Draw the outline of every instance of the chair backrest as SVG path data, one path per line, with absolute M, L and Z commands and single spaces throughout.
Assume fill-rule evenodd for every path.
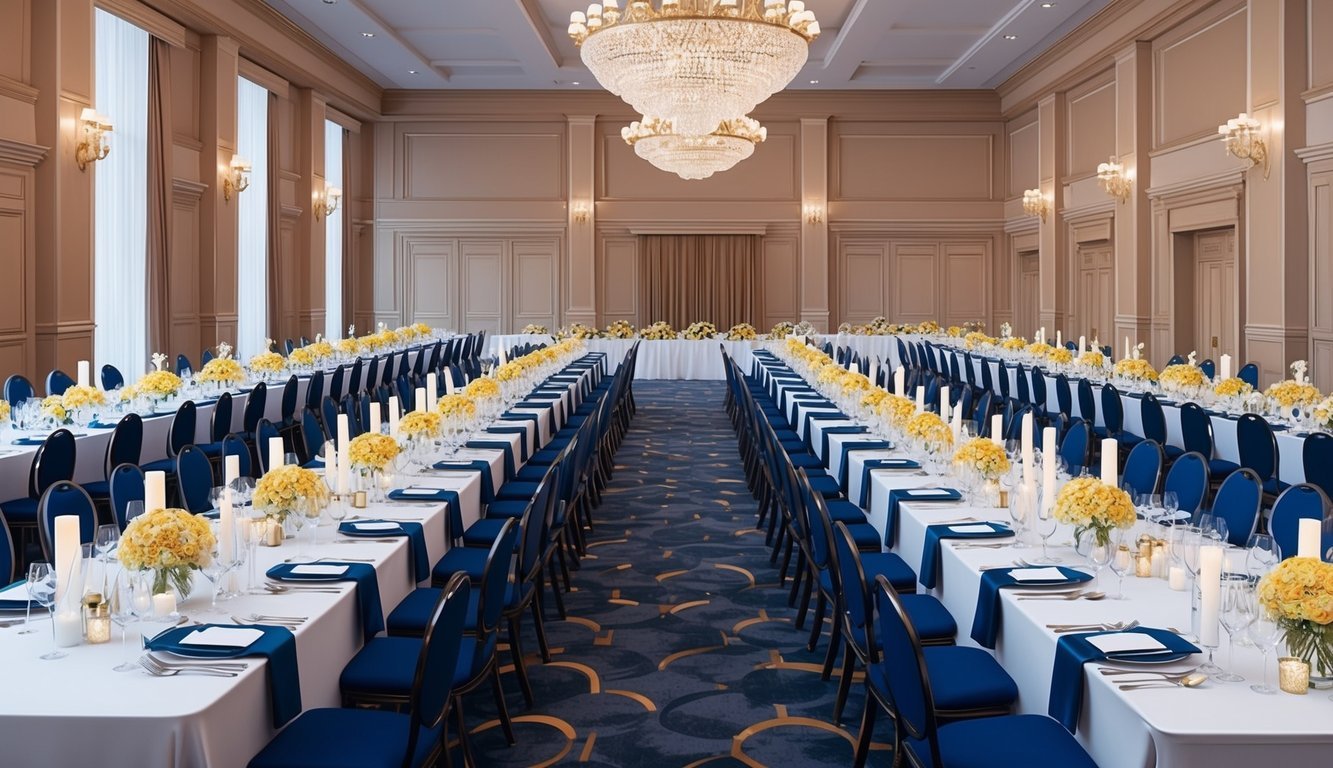
M 118 421 L 108 441 L 104 462 L 104 478 L 109 479 L 111 470 L 122 463 L 138 464 L 141 458 L 143 437 L 143 420 L 137 413 L 127 413 Z
M 1297 555 L 1299 519 L 1315 519 L 1323 521 L 1322 541 L 1319 551 L 1321 557 L 1333 543 L 1333 528 L 1327 518 L 1330 503 L 1328 497 L 1318 487 L 1308 483 L 1300 483 L 1290 487 L 1279 496 L 1270 514 L 1269 529 L 1280 550 L 1283 559 Z
M 322 401 L 324 395 L 323 390 L 323 385 L 324 375 L 322 370 L 316 370 L 312 375 L 308 384 L 306 394 L 306 407 L 313 408 L 318 410 Z
M 74 436 L 68 429 L 60 428 L 51 433 L 38 448 L 34 455 L 29 474 L 29 498 L 38 499 L 52 485 L 58 482 L 72 480 L 76 464 L 77 448 Z
M 233 401 L 231 392 L 223 392 L 215 404 L 211 417 L 210 430 L 210 437 L 212 442 L 219 443 L 231 432 Z
M 17 406 L 36 395 L 32 384 L 25 376 L 18 374 L 12 374 L 5 379 L 3 394 L 4 398 L 12 407 Z
M 297 376 L 291 375 L 284 386 L 281 402 L 280 417 L 284 424 L 291 423 L 295 416 L 299 392 L 299 380 Z
M 265 382 L 257 382 L 254 387 L 248 395 L 246 405 L 243 413 L 242 428 L 246 433 L 253 434 L 260 419 L 264 417 L 266 408 L 267 386 Z
M 1096 401 L 1091 382 L 1085 378 L 1079 378 L 1075 388 L 1080 411 L 1079 416 L 1091 426 L 1095 426 L 1096 420 Z
M 301 419 L 301 431 L 305 453 L 303 457 L 305 462 L 309 462 L 318 455 L 325 438 L 315 411 L 309 408 L 304 408 Z
M 1021 404 L 1030 404 L 1033 402 L 1030 389 L 1028 371 L 1026 367 L 1021 363 L 1016 366 L 1016 380 L 1015 378 L 1016 390 L 1015 397 Z
M 233 455 L 239 457 L 239 477 L 251 477 L 251 452 L 248 446 L 240 436 L 233 434 L 225 437 L 222 442 L 222 449 L 223 463 L 225 469 L 225 458 Z
M 1168 366 L 1181 364 L 1185 363 L 1185 358 L 1178 354 L 1175 354 L 1169 359 L 1167 364 Z
M 124 386 L 124 378 L 122 373 L 114 365 L 106 364 L 101 367 L 101 380 L 102 388 L 107 391 L 111 391 Z
M 973 413 L 973 418 L 976 435 L 988 435 L 993 396 L 990 390 L 988 389 L 983 392 L 976 402 Z
M 1261 480 L 1266 482 L 1277 474 L 1278 460 L 1278 447 L 1272 428 L 1266 420 L 1256 414 L 1247 413 L 1241 415 L 1237 423 L 1236 434 L 1240 465 L 1254 470 Z
M 180 450 L 195 442 L 197 409 L 193 401 L 187 400 L 180 405 L 174 415 L 168 435 L 167 446 L 167 453 L 169 457 L 176 457 Z
M 339 406 L 340 411 L 348 416 L 350 434 L 353 438 L 365 431 L 368 426 L 368 414 L 363 415 L 360 411 L 358 400 L 348 393 L 341 400 Z
M 206 365 L 215 358 L 215 354 L 212 348 L 206 348 L 202 350 L 200 359 L 201 363 L 201 367 Z
M 362 358 L 358 358 L 351 367 L 348 379 L 348 392 L 354 395 L 361 393 L 361 380 L 363 368 Z
M 117 465 L 109 475 L 108 480 L 111 507 L 118 527 L 123 531 L 126 525 L 126 511 L 129 501 L 145 501 L 145 487 L 144 474 L 141 468 L 135 464 L 125 464 Z
M 1153 393 L 1145 393 L 1141 402 L 1142 437 L 1153 440 L 1160 444 L 1166 444 L 1166 424 L 1163 409 L 1158 399 Z
M 1057 407 L 1060 413 L 1072 416 L 1072 411 L 1073 395 L 1070 383 L 1066 375 L 1062 373 L 1056 375 L 1056 385 Z
M 1187 451 L 1200 453 L 1206 458 L 1212 458 L 1214 441 L 1211 419 L 1201 406 L 1193 402 L 1187 402 L 1181 405 L 1180 413 L 1181 427 L 1184 446 Z
M 1034 365 L 1031 369 L 1031 402 L 1040 407 L 1039 410 L 1044 412 L 1047 408 L 1047 398 L 1046 375 L 1044 371 L 1039 367 Z
M 1253 389 L 1258 389 L 1259 370 L 1256 363 L 1250 362 L 1240 368 L 1236 376 L 1249 384 Z
M 366 367 L 365 374 L 365 388 L 368 390 L 381 386 L 380 371 L 381 358 L 379 356 L 371 357 Z
M 280 432 L 274 424 L 266 419 L 261 419 L 255 433 L 256 438 L 257 454 L 261 471 L 266 474 L 269 469 L 270 458 L 268 447 L 271 439 L 280 437 Z
M 516 589 L 521 596 L 521 586 L 536 576 L 541 567 L 542 553 L 548 533 L 546 527 L 549 522 L 552 504 L 555 497 L 554 490 L 556 478 L 553 471 L 548 468 L 523 516 L 520 526 L 521 534 L 518 556 L 515 562 L 515 577 Z
M 53 395 L 63 395 L 75 382 L 70 376 L 59 369 L 54 369 L 48 373 L 46 380 L 46 391 L 48 396 Z
M 1179 510 L 1187 513 L 1192 517 L 1201 507 L 1207 492 L 1209 481 L 1209 461 L 1201 452 L 1189 451 L 1175 460 L 1166 476 L 1162 492 L 1175 492 L 1179 503 Z
M 1059 458 L 1065 462 L 1070 474 L 1076 477 L 1087 464 L 1090 442 L 1089 426 L 1086 421 L 1079 419 L 1074 419 L 1060 444 L 1058 452 Z
M 4 516 L 0 513 L 0 578 L 5 584 L 9 584 L 14 578 L 15 554 L 12 537 L 7 523 Z
M 895 707 L 897 726 L 903 728 L 903 739 L 928 740 L 932 756 L 931 764 L 937 766 L 945 765 L 939 755 L 935 735 L 936 726 L 934 702 L 920 639 L 898 595 L 885 577 L 877 576 L 874 592 L 877 616 L 876 631 L 887 670 L 887 681 L 890 695 Z
M 1214 499 L 1212 511 L 1214 515 L 1222 515 L 1227 521 L 1229 542 L 1237 546 L 1246 546 L 1249 536 L 1256 531 L 1263 497 L 1262 482 L 1251 469 L 1241 468 L 1228 475 L 1219 488 Z
M 178 489 L 183 508 L 193 513 L 200 513 L 210 510 L 209 494 L 213 484 L 211 465 L 207 456 L 199 447 L 191 445 L 183 448 L 177 456 L 176 470 Z
M 188 373 L 192 372 L 192 365 L 187 355 L 183 353 L 177 354 L 176 363 L 176 372 L 178 376 L 183 376 Z
M 346 366 L 339 365 L 334 371 L 331 376 L 329 390 L 329 394 L 336 400 L 341 400 L 344 394 L 344 383 L 346 375 Z
M 443 720 L 453 689 L 454 671 L 458 663 L 471 588 L 467 574 L 460 571 L 452 574 L 446 582 L 427 622 L 416 664 L 409 702 L 409 732 L 404 765 L 411 765 L 416 752 L 418 739 L 442 729 Z
M 288 356 L 295 350 L 296 345 L 293 339 L 287 338 L 284 343 L 284 347 Z
M 1213 360 L 1207 359 L 1198 365 L 1204 375 L 1210 379 L 1214 378 L 1216 374 L 1215 364 Z
M 1154 440 L 1148 439 L 1136 445 L 1130 452 L 1126 459 L 1120 483 L 1123 488 L 1127 486 L 1133 496 L 1156 493 L 1162 470 L 1163 454 L 1160 444 Z
M 332 397 L 326 395 L 322 400 L 320 406 L 320 413 L 326 438 L 330 440 L 337 440 L 337 424 L 338 408 L 337 404 Z M 342 450 L 347 447 L 339 444 L 338 449 Z
M 1102 386 L 1101 399 L 1101 410 L 1102 420 L 1108 436 L 1117 437 L 1123 428 L 1123 406 L 1118 389 L 1108 382 Z
M 980 357 L 981 365 L 981 387 L 988 393 L 994 393 L 995 391 L 991 366 L 991 361 L 984 357 Z
M 842 590 L 844 606 L 848 619 L 854 628 L 865 633 L 869 638 L 873 638 L 870 622 L 873 615 L 873 610 L 870 594 L 866 587 L 865 574 L 859 551 L 854 538 L 845 524 L 839 521 L 833 525 L 832 532 L 834 562 L 838 576 L 837 581 Z M 875 642 L 867 642 L 866 647 L 860 649 L 864 656 L 874 654 Z M 848 635 L 855 642 L 861 641 L 855 631 Z M 842 617 L 834 616 L 832 620 L 837 621 Z
M 505 607 L 505 592 L 508 585 L 510 559 L 513 555 L 515 542 L 518 534 L 517 520 L 510 518 L 505 520 L 488 553 L 478 587 L 481 591 L 478 603 L 477 623 L 479 639 L 497 631 L 502 612 Z
M 59 516 L 70 515 L 78 516 L 80 524 L 80 543 L 91 543 L 94 539 L 97 526 L 97 518 L 93 501 L 82 487 L 70 481 L 60 481 L 47 488 L 40 498 L 38 506 L 38 532 L 44 559 L 49 562 L 53 561 L 54 551 L 54 519 Z M 54 566 L 63 570 L 67 565 L 53 563 Z
M 1302 450 L 1302 459 L 1306 481 L 1318 486 L 1328 495 L 1333 496 L 1333 463 L 1333 435 L 1322 432 L 1314 432 L 1305 438 Z

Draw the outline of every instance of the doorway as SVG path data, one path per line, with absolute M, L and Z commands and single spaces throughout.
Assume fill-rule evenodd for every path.
M 1075 312 L 1077 327 L 1069 329 L 1070 338 L 1085 334 L 1089 341 L 1100 338 L 1102 334 L 1107 334 L 1108 340 L 1113 334 L 1113 313 L 1114 293 L 1112 248 L 1108 242 L 1102 241 L 1097 243 L 1079 244 L 1077 249 L 1078 257 L 1078 277 Z
M 1216 359 L 1223 353 L 1237 355 L 1238 329 L 1236 255 L 1236 239 L 1234 226 L 1176 234 L 1174 310 L 1176 354 L 1186 355 L 1191 351 L 1197 352 L 1199 360 Z
M 1019 271 L 1018 290 L 1018 302 L 1014 312 L 1014 334 L 1020 336 L 1032 336 L 1038 328 L 1038 310 L 1040 302 L 1040 261 L 1039 250 L 1018 252 Z

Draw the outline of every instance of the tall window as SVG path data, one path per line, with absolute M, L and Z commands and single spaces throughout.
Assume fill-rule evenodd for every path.
M 268 125 L 269 92 L 263 87 L 243 78 L 238 78 L 237 103 L 237 154 L 252 163 L 249 188 L 236 198 L 238 209 L 237 320 L 237 353 L 242 360 L 263 351 L 268 329 L 267 291 L 269 180 L 269 161 Z
M 339 339 L 343 333 L 343 245 L 344 205 L 340 204 L 337 210 L 325 217 L 326 239 L 325 272 L 325 336 Z M 337 123 L 325 120 L 325 160 L 324 164 L 326 189 L 336 187 L 340 190 L 344 188 L 343 170 L 344 158 L 343 129 Z
M 146 278 L 148 173 L 148 32 L 98 8 L 95 23 L 95 87 L 97 111 L 113 118 L 115 126 L 110 154 L 94 166 L 94 219 L 95 321 L 94 356 L 98 365 L 113 364 L 132 381 L 147 368 Z

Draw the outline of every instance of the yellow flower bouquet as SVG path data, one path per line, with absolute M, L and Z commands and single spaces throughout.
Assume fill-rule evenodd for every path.
M 956 451 L 953 461 L 954 466 L 961 471 L 975 474 L 988 481 L 998 481 L 1010 468 L 1010 462 L 1004 448 L 987 438 L 973 438 Z
M 952 325 L 947 328 L 946 335 L 952 338 L 961 338 L 964 334 L 964 329 L 960 326 Z
M 1192 394 L 1207 384 L 1207 378 L 1201 369 L 1194 365 L 1187 363 L 1181 363 L 1167 366 L 1159 375 L 1159 382 L 1164 391 L 1186 394 Z
M 365 471 L 384 471 L 397 457 L 400 450 L 398 443 L 388 435 L 369 433 L 364 433 L 352 439 L 347 447 L 349 464 L 354 469 Z
M 41 401 L 40 410 L 42 414 L 58 423 L 66 423 L 69 417 L 68 413 L 64 405 L 63 398 L 58 395 L 51 395 L 46 397 Z
M 511 361 L 497 367 L 494 372 L 495 378 L 502 382 L 511 382 L 521 378 L 525 370 L 522 363 L 515 361 Z
M 1072 363 L 1074 358 L 1072 351 L 1065 347 L 1054 347 L 1045 355 L 1052 363 L 1057 364 L 1067 365 Z
M 920 441 L 928 451 L 943 451 L 951 449 L 953 444 L 952 432 L 948 424 L 943 421 L 937 414 L 930 412 L 924 412 L 914 416 L 907 424 L 905 432 L 908 437 Z
M 527 324 L 521 329 L 520 333 L 526 335 L 549 335 L 549 331 L 546 326 L 538 324 Z
M 749 323 L 740 323 L 733 326 L 727 333 L 727 339 L 734 341 L 749 341 L 757 339 L 756 329 Z
M 1313 410 L 1313 414 L 1317 424 L 1322 428 L 1326 430 L 1333 428 L 1333 395 L 1321 401 Z M 0 421 L 4 420 L 5 412 L 0 410 Z
M 1003 340 L 1000 345 L 1003 350 L 1014 352 L 1021 351 L 1027 348 L 1027 341 L 1022 337 L 1011 337 Z
M 1114 375 L 1135 380 L 1154 382 L 1158 380 L 1158 373 L 1146 359 L 1138 358 L 1125 358 L 1116 362 L 1113 369 Z
M 404 415 L 399 424 L 399 430 L 402 436 L 407 439 L 437 439 L 441 434 L 442 417 L 438 412 L 422 411 L 413 411 Z
M 779 322 L 769 331 L 769 338 L 774 340 L 783 339 L 791 335 L 795 326 L 789 322 Z
M 969 350 L 984 346 L 988 346 L 996 344 L 997 340 L 980 331 L 974 331 L 965 335 L 964 340 L 964 347 Z
M 245 379 L 245 372 L 239 362 L 229 357 L 218 357 L 209 361 L 196 376 L 198 381 L 217 384 L 228 387 L 236 386 Z
M 917 325 L 915 331 L 917 334 L 928 335 L 939 334 L 941 331 L 941 326 L 937 321 L 931 320 L 927 320 Z
M 107 399 L 104 392 L 97 387 L 75 385 L 68 388 L 61 397 L 63 405 L 66 411 L 99 407 L 106 405 Z
M 326 340 L 320 339 L 306 346 L 316 360 L 322 360 L 334 356 L 335 349 L 332 343 Z
M 337 350 L 344 355 L 353 356 L 360 354 L 364 347 L 359 338 L 345 338 L 337 342 Z
M 1038 341 L 1030 344 L 1024 350 L 1029 354 L 1036 357 L 1048 357 L 1055 348 L 1051 345 L 1042 342 Z
M 169 371 L 159 370 L 147 374 L 137 382 L 134 386 L 138 393 L 158 400 L 167 399 L 175 396 L 179 391 L 182 385 L 181 379 L 175 374 Z
M 1087 350 L 1080 355 L 1076 363 L 1082 367 L 1098 370 L 1104 368 L 1106 360 L 1104 355 L 1101 351 L 1095 350 Z
M 1133 526 L 1137 519 L 1137 514 L 1133 503 L 1126 491 L 1091 477 L 1081 477 L 1070 481 L 1061 489 L 1056 498 L 1053 513 L 1058 522 L 1074 526 L 1075 539 L 1080 541 L 1084 533 L 1092 531 L 1098 546 L 1107 546 L 1110 542 L 1110 531 L 1116 528 L 1127 529 Z
M 634 326 L 627 321 L 623 320 L 617 320 L 608 325 L 605 331 L 606 338 L 623 339 L 630 339 L 634 337 L 635 333 Z
M 296 510 L 313 506 L 321 510 L 329 501 L 328 490 L 323 480 L 315 471 L 295 465 L 285 465 L 270 470 L 259 479 L 256 485 L 252 502 L 257 509 L 263 510 L 268 517 L 281 522 Z M 370 435 L 362 435 L 352 441 L 352 465 L 356 464 L 355 457 L 356 441 Z M 386 440 L 396 448 L 396 443 L 386 436 L 376 436 Z
M 267 351 L 252 357 L 249 362 L 249 368 L 255 374 L 271 376 L 281 373 L 286 365 L 286 361 L 279 353 Z
M 713 323 L 706 321 L 697 321 L 688 326 L 683 332 L 684 338 L 692 340 L 705 340 L 714 338 L 718 332 Z
M 869 389 L 862 397 L 860 401 L 860 406 L 864 409 L 875 409 L 892 395 L 883 389 L 877 387 Z
M 147 511 L 131 521 L 121 536 L 117 550 L 120 563 L 128 570 L 153 571 L 153 594 L 164 593 L 173 586 L 183 599 L 190 594 L 194 572 L 210 564 L 216 541 L 208 520 L 181 509 L 168 508 Z
M 878 415 L 899 431 L 906 431 L 909 424 L 916 414 L 916 405 L 911 399 L 897 395 L 891 394 L 882 401 L 877 408 Z
M 309 367 L 314 365 L 316 361 L 316 357 L 313 350 L 309 346 L 294 348 L 288 356 L 289 360 L 292 364 L 305 367 Z
M 1253 392 L 1253 388 L 1249 383 L 1235 376 L 1219 381 L 1214 387 L 1214 393 L 1221 397 L 1243 397 L 1248 395 Z
M 640 338 L 647 340 L 667 340 L 676 338 L 676 333 L 669 324 L 664 321 L 658 321 L 640 330 Z
M 1267 396 L 1283 408 L 1288 409 L 1299 406 L 1311 406 L 1319 402 L 1322 396 L 1319 390 L 1310 384 L 1289 379 L 1272 384 L 1265 392 Z
M 1285 560 L 1259 581 L 1257 596 L 1262 606 L 1277 618 L 1284 631 L 1287 647 L 1291 653 L 1309 662 L 1318 675 L 1325 676 L 1333 675 L 1333 574 L 1333 565 L 1314 558 L 1292 557 Z
M 9 402 L 4 400 L 0 400 L 0 423 L 8 421 L 10 417 L 11 408 Z
M 468 383 L 462 393 L 475 400 L 485 400 L 501 397 L 501 389 L 494 379 L 487 377 L 480 377 Z
M 472 398 L 464 394 L 446 395 L 438 399 L 436 405 L 436 411 L 441 416 L 455 421 L 473 419 L 476 414 L 476 405 Z
M 601 334 L 599 330 L 595 328 L 582 323 L 575 323 L 566 328 L 562 329 L 557 333 L 557 337 L 561 339 L 571 338 L 586 339 L 598 338 Z

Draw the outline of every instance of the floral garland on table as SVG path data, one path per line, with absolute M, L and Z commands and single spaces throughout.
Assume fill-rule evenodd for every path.
M 431 439 L 438 438 L 441 433 L 442 418 L 439 412 L 419 411 L 414 411 L 405 414 L 399 423 L 399 431 L 402 436 L 408 439 L 415 439 L 424 438 Z
M 1004 448 L 988 438 L 973 438 L 956 451 L 953 462 L 958 469 L 975 473 L 987 481 L 996 481 L 1010 469 L 1010 462 Z
M 1057 522 L 1075 526 L 1075 539 L 1080 541 L 1084 533 L 1091 531 L 1098 546 L 1109 545 L 1111 529 L 1127 529 L 1133 526 L 1137 519 L 1135 507 L 1128 494 L 1124 490 L 1090 477 L 1081 477 L 1070 481 L 1062 488 L 1056 498 L 1053 512 Z
M 510 382 L 521 378 L 524 373 L 524 366 L 520 363 L 516 361 L 511 361 L 498 366 L 495 370 L 493 374 L 496 379 L 502 382 Z
M 757 339 L 757 331 L 750 323 L 740 323 L 733 326 L 727 333 L 727 339 L 733 341 L 751 341 Z
M 443 417 L 451 419 L 470 419 L 476 416 L 476 406 L 472 398 L 464 394 L 456 394 L 446 395 L 438 399 L 436 405 L 436 412 Z
M 598 329 L 581 323 L 575 323 L 566 328 L 561 328 L 555 336 L 559 339 L 575 338 L 578 339 L 591 339 L 600 337 L 601 333 Z
M 647 327 L 640 330 L 640 338 L 647 340 L 662 340 L 675 339 L 677 335 L 670 325 L 664 321 L 657 321 Z
M 398 442 L 388 435 L 369 433 L 364 433 L 352 439 L 348 446 L 347 453 L 350 466 L 355 469 L 370 471 L 382 471 L 396 459 L 400 450 Z
M 865 392 L 860 401 L 860 407 L 877 411 L 879 406 L 893 395 L 880 387 L 871 387 Z
M 520 333 L 526 335 L 549 335 L 549 331 L 546 326 L 538 324 L 527 324 L 521 329 Z
M 993 346 L 998 344 L 999 340 L 980 331 L 971 331 L 964 338 L 964 347 L 969 350 L 984 346 Z
M 1054 349 L 1053 346 L 1040 341 L 1034 341 L 1024 349 L 1029 354 L 1036 357 L 1048 357 Z
M 338 341 L 337 346 L 338 351 L 345 355 L 354 356 L 359 354 L 363 351 L 364 347 L 360 339 L 353 337 L 349 337 Z
M 930 412 L 923 412 L 912 417 L 906 426 L 905 432 L 908 437 L 916 439 L 924 443 L 928 450 L 943 451 L 951 449 L 953 445 L 952 429 L 937 414 Z
M 468 383 L 463 391 L 465 395 L 474 399 L 481 400 L 497 398 L 501 395 L 501 389 L 494 379 L 487 377 L 480 377 Z
M 1074 356 L 1072 351 L 1065 347 L 1054 347 L 1047 354 L 1047 359 L 1054 364 L 1065 365 L 1071 364 L 1074 360 Z
M 1000 347 L 1005 350 L 1013 352 L 1024 351 L 1028 345 L 1026 340 L 1022 337 L 1007 337 L 1000 343 Z
M 787 322 L 780 322 L 773 326 L 768 335 L 770 339 L 775 340 L 783 339 L 793 334 L 794 328 L 794 324 Z
M 1185 394 L 1191 394 L 1208 384 L 1208 380 L 1201 369 L 1192 363 L 1182 363 L 1167 366 L 1159 375 L 1159 383 L 1164 391 Z
M 627 321 L 623 320 L 617 320 L 608 325 L 605 331 L 606 338 L 621 339 L 630 339 L 634 337 L 636 332 L 634 326 Z
M 690 325 L 684 330 L 683 334 L 686 339 L 693 340 L 704 340 L 714 338 L 718 332 L 713 323 L 706 321 L 696 321 Z
M 905 431 L 908 425 L 916 414 L 916 405 L 911 399 L 897 395 L 890 394 L 887 398 L 883 400 L 877 408 L 878 415 L 898 430 Z
M 139 571 L 150 570 L 154 572 L 153 594 L 165 593 L 172 586 L 184 597 L 189 595 L 195 571 L 209 565 L 216 540 L 208 520 L 182 509 L 168 508 L 147 511 L 130 522 L 121 536 L 117 550 L 119 562 L 127 569 Z
M 1106 359 L 1104 354 L 1098 350 L 1093 349 L 1083 352 L 1078 358 L 1077 363 L 1079 366 L 1096 370 L 1100 370 L 1105 367 Z
M 962 326 L 952 325 L 946 329 L 946 335 L 952 338 L 959 338 L 964 336 L 965 331 Z
M 1333 675 L 1333 564 L 1324 563 L 1315 558 L 1291 557 L 1281 562 L 1276 568 L 1261 579 L 1258 586 L 1258 597 L 1263 607 L 1276 616 L 1284 632 L 1289 652 L 1309 662 L 1319 676 Z
M 315 471 L 296 465 L 286 465 L 273 468 L 263 475 L 256 484 L 252 502 L 255 508 L 265 511 L 266 516 L 281 523 L 302 505 L 315 505 L 321 509 L 329 502 L 328 490 L 324 482 Z M 357 440 L 371 435 L 362 435 L 352 441 L 353 455 Z M 392 444 L 392 438 L 383 437 Z
M 1249 383 L 1238 377 L 1231 377 L 1217 382 L 1213 388 L 1214 393 L 1221 397 L 1230 397 L 1234 398 L 1247 396 L 1253 392 L 1253 388 Z
M 1156 382 L 1159 375 L 1147 360 L 1140 358 L 1126 358 L 1116 362 L 1113 369 L 1114 375 L 1135 380 Z
M 859 371 L 844 371 L 839 381 L 839 385 L 844 394 L 850 395 L 875 389 L 867 376 L 858 372 Z M 831 366 L 835 370 L 842 370 L 835 366 Z

